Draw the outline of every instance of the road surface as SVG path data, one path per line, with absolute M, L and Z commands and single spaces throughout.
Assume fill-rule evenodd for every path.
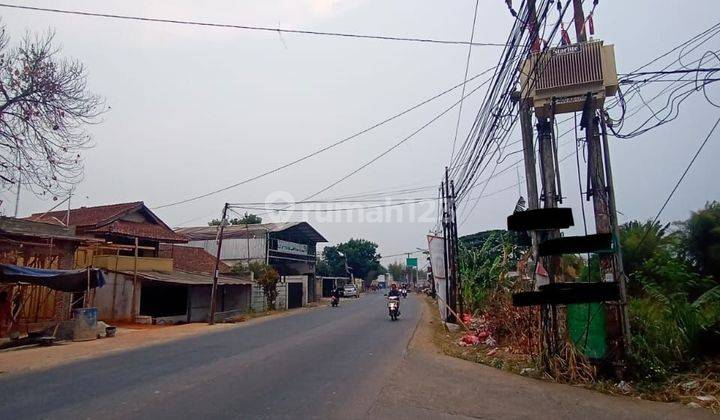
M 342 301 L 339 308 L 323 307 L 198 336 L 93 358 L 44 370 L 0 376 L 0 419 L 50 418 L 55 419 L 126 419 L 323 418 L 335 419 L 388 418 L 395 420 L 492 418 L 497 419 L 557 419 L 714 418 L 709 411 L 606 395 L 584 389 L 531 379 L 439 354 L 433 343 L 430 310 L 422 311 L 424 303 L 414 295 L 402 301 L 402 318 L 392 323 L 387 316 L 383 296 L 378 294 Z
M 415 298 L 404 300 L 401 307 L 402 315 L 399 321 L 391 322 L 387 315 L 383 295 L 375 294 L 358 299 L 343 300 L 338 308 L 321 308 L 256 324 L 61 366 L 41 372 L 0 377 L 0 419 L 43 418 L 150 418 L 356 418 L 365 416 L 384 384 L 400 362 L 419 319 L 422 304 Z

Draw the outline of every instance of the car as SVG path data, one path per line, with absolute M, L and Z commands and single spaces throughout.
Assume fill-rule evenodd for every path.
M 352 297 L 359 298 L 359 293 L 355 285 L 345 285 L 343 288 L 342 292 L 342 296 L 346 298 L 348 297 Z

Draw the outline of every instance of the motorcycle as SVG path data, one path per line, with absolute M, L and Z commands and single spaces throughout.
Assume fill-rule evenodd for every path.
M 388 309 L 390 318 L 394 321 L 397 320 L 400 314 L 399 309 L 399 297 L 395 296 L 389 296 L 388 299 Z
M 401 293 L 404 299 L 408 298 L 407 297 L 407 290 L 402 288 Z
M 335 296 L 332 296 L 331 299 L 331 306 L 333 307 L 337 307 L 339 303 L 339 298 Z

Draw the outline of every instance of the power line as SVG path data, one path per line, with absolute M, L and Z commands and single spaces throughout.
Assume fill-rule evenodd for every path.
M 494 69 L 495 68 L 489 68 L 467 80 L 467 82 L 458 84 L 392 116 L 385 119 L 349 136 L 314 151 L 292 161 L 233 184 L 208 192 L 177 201 L 155 207 L 152 209 L 160 209 L 187 203 L 211 196 L 229 190 L 275 173 L 304 161 L 347 142 L 394 120 L 452 91 L 465 84 L 470 82 Z
M 720 122 L 720 118 L 718 118 L 704 140 L 699 147 L 681 176 L 676 183 L 674 187 L 663 204 L 650 225 L 653 225 L 659 218 L 661 214 L 664 210 L 682 182 L 694 163 L 709 140 Z M 647 236 L 650 231 L 649 227 L 645 234 L 641 239 L 640 243 L 644 242 Z
M 464 45 L 494 47 L 505 47 L 505 43 L 484 43 L 426 38 L 421 38 L 381 35 L 318 31 L 291 29 L 276 28 L 261 26 L 256 26 L 218 23 L 184 20 L 135 16 L 62 9 L 46 8 L 0 3 L 0 7 L 24 10 L 46 12 L 61 14 L 135 21 L 184 25 L 217 28 L 249 30 L 268 32 L 333 37 L 365 39 L 379 40 L 452 45 Z
M 375 157 L 337 180 L 316 192 L 305 198 L 301 202 L 311 199 L 330 189 L 354 175 L 383 157 L 392 151 L 412 138 L 419 133 L 442 117 L 458 105 L 461 101 L 470 96 L 484 86 L 489 81 L 486 81 L 477 86 L 468 94 L 434 117 L 422 126 Z
M 474 10 L 472 28 L 470 38 L 470 44 L 468 47 L 468 51 L 466 60 L 463 80 L 467 80 L 469 69 L 472 50 L 472 44 L 474 37 L 479 0 L 476 0 L 476 2 Z M 454 157 L 456 145 L 461 119 L 463 106 L 463 102 L 461 101 L 459 108 L 454 137 L 452 145 L 452 150 L 450 160 L 451 163 Z M 461 98 L 464 96 L 465 92 L 466 83 L 464 83 L 461 94 Z

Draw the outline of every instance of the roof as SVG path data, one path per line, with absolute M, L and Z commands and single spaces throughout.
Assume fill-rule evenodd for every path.
M 233 225 L 225 227 L 223 235 L 224 239 L 233 238 L 244 238 L 251 237 L 260 233 L 272 232 L 281 232 L 291 230 L 297 230 L 314 242 L 328 242 L 323 236 L 307 222 L 280 222 L 278 223 L 250 224 L 246 225 Z M 189 227 L 176 229 L 176 232 L 186 237 L 191 241 L 208 240 L 215 240 L 218 234 L 218 226 L 204 226 L 200 227 Z
M 171 242 L 187 242 L 186 238 L 176 233 L 148 208 L 147 208 L 142 201 L 90 207 L 83 207 L 69 210 L 70 226 L 75 226 L 79 234 L 113 234 Z M 55 211 L 44 213 L 37 213 L 30 216 L 28 220 L 61 225 L 67 221 L 68 211 Z M 140 211 L 148 220 L 142 222 L 121 220 L 124 216 Z
M 100 242 L 103 240 L 92 238 L 80 237 L 75 234 L 75 229 L 71 227 L 67 227 L 50 223 L 39 222 L 28 220 L 9 217 L 0 217 L 0 233 L 9 236 L 19 236 L 32 238 L 49 239 L 76 242 Z
M 178 270 L 172 272 L 140 271 L 136 274 L 143 280 L 186 285 L 212 285 L 213 281 L 213 277 L 209 274 L 192 273 Z M 249 274 L 234 276 L 218 276 L 218 285 L 251 285 L 253 283 Z M 131 277 L 135 274 L 131 271 L 121 271 L 121 273 Z
M 179 270 L 183 271 L 199 273 L 213 273 L 215 268 L 216 258 L 203 248 L 183 245 L 179 245 L 161 244 L 159 257 L 166 258 L 172 258 L 174 267 Z M 231 267 L 220 260 L 219 269 L 220 273 L 230 273 Z

